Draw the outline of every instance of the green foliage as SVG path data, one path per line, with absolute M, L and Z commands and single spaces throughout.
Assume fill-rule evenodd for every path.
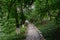
M 50 23 L 43 25 L 38 26 L 39 29 L 42 33 L 46 40 L 60 40 L 59 36 L 60 38 L 60 27 L 59 27 L 54 23 L 56 22 L 50 22 Z
M 26 35 L 25 36 L 26 28 L 21 28 L 23 27 L 20 28 L 21 32 L 22 33 L 18 35 L 17 36 L 15 31 L 16 27 L 16 23 L 18 24 L 20 24 L 21 21 L 22 20 L 28 19 L 29 21 L 33 23 L 37 26 L 38 26 L 39 30 L 43 31 L 42 32 L 42 33 L 47 40 L 60 40 L 59 36 L 60 37 L 59 33 L 60 35 L 60 1 L 58 0 L 0 0 L 0 40 L 20 40 L 18 39 L 22 40 L 25 39 Z M 34 5 L 34 9 L 30 8 Z M 17 8 L 19 8 L 19 12 L 18 13 Z M 19 23 L 18 23 L 15 21 L 17 20 Z M 19 27 L 20 26 L 22 25 L 19 25 Z M 52 21 L 53 21 L 53 22 L 52 23 Z

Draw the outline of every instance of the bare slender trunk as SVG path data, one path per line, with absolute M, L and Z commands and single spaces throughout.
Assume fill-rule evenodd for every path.
M 21 6 L 20 4 L 21 10 L 20 8 L 21 12 L 21 25 L 24 25 L 26 19 L 24 14 L 23 11 L 23 7 L 22 0 L 21 1 Z

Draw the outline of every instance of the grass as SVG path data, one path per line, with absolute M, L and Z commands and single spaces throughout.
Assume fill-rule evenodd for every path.
M 24 40 L 26 37 L 25 33 L 26 31 L 26 27 L 22 28 L 24 27 L 20 27 L 20 34 L 18 36 L 15 31 L 9 34 L 6 34 L 3 38 L 2 36 L 1 40 Z
M 40 26 L 38 26 L 38 28 L 41 31 L 46 40 L 60 40 L 60 38 L 59 38 L 60 37 L 59 35 L 60 35 L 59 33 L 60 33 L 60 31 L 58 30 L 58 27 L 55 24 L 54 22 L 50 22 L 51 23 L 45 24 L 45 25 L 40 25 Z M 60 27 L 59 27 L 60 28 Z M 59 34 L 59 35 L 58 34 Z M 58 37 L 59 36 L 59 37 Z

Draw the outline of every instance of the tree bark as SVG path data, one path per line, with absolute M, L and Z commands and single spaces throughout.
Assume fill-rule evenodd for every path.
M 23 7 L 22 0 L 21 1 L 21 5 L 20 5 L 21 7 L 20 11 L 21 9 L 21 18 L 20 16 L 21 20 L 21 25 L 23 25 L 24 24 L 26 19 L 24 14 L 23 11 Z
M 19 28 L 19 24 L 18 17 L 17 8 L 16 10 L 15 17 L 16 23 L 16 27 Z

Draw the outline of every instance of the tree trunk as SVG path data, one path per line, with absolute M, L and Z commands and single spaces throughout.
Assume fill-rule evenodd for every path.
M 19 28 L 19 23 L 18 16 L 17 9 L 15 9 L 15 17 L 16 23 L 16 27 Z
M 18 15 L 17 11 L 17 7 L 15 7 L 15 14 L 16 26 L 16 30 L 17 36 L 20 32 L 19 25 Z
M 21 20 L 21 25 L 23 25 L 24 24 L 26 19 L 24 14 L 23 11 L 23 7 L 22 0 L 21 1 L 21 10 L 20 8 L 21 14 L 21 18 L 20 16 Z

